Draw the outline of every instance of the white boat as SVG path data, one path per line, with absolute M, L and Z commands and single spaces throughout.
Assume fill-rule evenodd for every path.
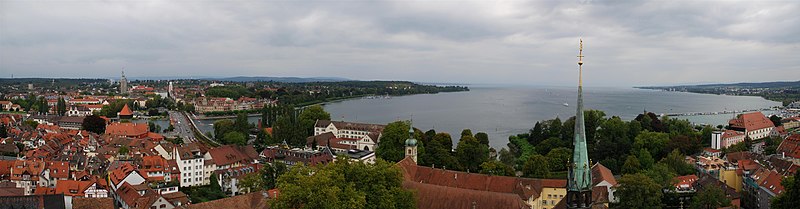
M 565 102 L 565 103 L 562 104 L 566 107 L 570 106 L 569 105 L 569 104 Z

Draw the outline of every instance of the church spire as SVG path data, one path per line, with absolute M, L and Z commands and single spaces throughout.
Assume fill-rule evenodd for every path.
M 419 162 L 417 160 L 417 141 L 418 140 L 414 139 L 413 118 L 409 123 L 409 137 L 405 142 L 405 157 L 410 157 L 415 163 Z
M 567 186 L 568 193 L 567 196 L 567 208 L 590 208 L 592 203 L 591 166 L 589 163 L 585 130 L 583 108 L 582 83 L 583 45 L 581 38 L 579 48 L 578 62 L 579 68 L 579 75 L 578 94 L 576 116 L 574 131 L 574 143 L 573 157 L 570 165 Z

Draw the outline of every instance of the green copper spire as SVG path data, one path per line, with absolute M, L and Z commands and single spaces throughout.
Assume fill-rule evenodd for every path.
M 588 157 L 586 138 L 584 120 L 583 106 L 582 89 L 582 69 L 583 59 L 582 51 L 583 45 L 581 39 L 578 66 L 579 64 L 579 80 L 578 91 L 577 108 L 574 132 L 574 145 L 573 156 L 570 167 L 567 185 L 568 191 L 591 191 L 591 183 L 592 179 L 591 174 L 591 166 Z

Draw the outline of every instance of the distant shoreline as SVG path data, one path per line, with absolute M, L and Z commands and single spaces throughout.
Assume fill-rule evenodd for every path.
M 653 90 L 669 92 L 676 92 L 693 93 L 698 94 L 713 95 L 728 96 L 732 96 L 759 97 L 766 100 L 777 102 L 783 102 L 778 100 L 768 98 L 762 95 L 743 95 L 718 93 L 710 92 L 691 91 L 687 90 L 670 90 L 665 88 L 670 88 L 668 87 L 634 87 L 632 88 L 638 89 L 649 90 Z

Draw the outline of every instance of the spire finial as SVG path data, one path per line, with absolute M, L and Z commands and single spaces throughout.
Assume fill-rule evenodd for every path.
M 577 56 L 579 59 L 578 63 L 579 67 L 579 86 L 582 86 L 582 66 L 583 62 L 582 59 L 584 56 L 582 55 L 583 45 L 582 38 L 580 39 L 579 48 L 579 55 Z

